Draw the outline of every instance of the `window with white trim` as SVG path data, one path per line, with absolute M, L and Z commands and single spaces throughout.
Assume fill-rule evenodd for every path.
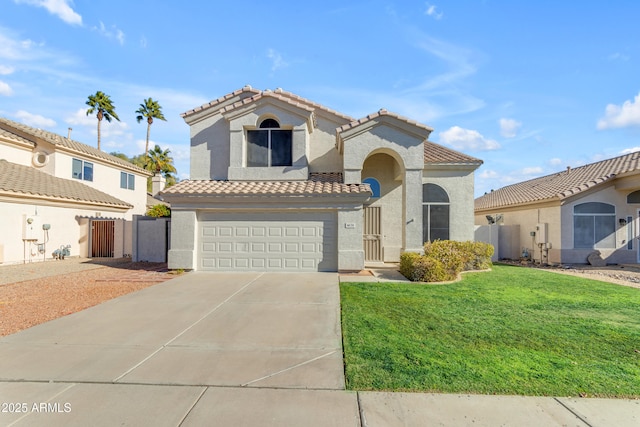
M 73 158 L 72 161 L 72 178 L 88 181 L 93 181 L 93 163 L 88 162 L 83 160 Z
M 276 119 L 268 118 L 261 122 L 258 129 L 252 130 L 247 130 L 247 167 L 259 167 L 292 166 L 292 130 L 281 129 L 280 125 Z
M 127 173 L 121 171 L 120 178 L 120 188 L 132 190 L 135 190 L 135 176 L 132 174 Z
M 450 226 L 450 203 L 448 195 L 443 188 L 435 184 L 428 183 L 423 185 L 423 241 L 449 240 Z
M 615 236 L 616 226 L 615 206 L 610 204 L 599 202 L 588 202 L 580 204 L 574 206 L 574 249 L 582 249 L 615 248 L 616 240 Z

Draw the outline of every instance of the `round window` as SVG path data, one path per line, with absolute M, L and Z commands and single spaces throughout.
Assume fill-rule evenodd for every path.
M 35 152 L 33 155 L 32 159 L 33 163 L 36 167 L 41 167 L 45 166 L 48 162 L 49 158 L 48 154 L 47 154 L 43 152 Z

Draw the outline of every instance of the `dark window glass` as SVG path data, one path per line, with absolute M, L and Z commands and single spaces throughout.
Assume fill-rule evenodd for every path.
M 615 236 L 616 223 L 615 212 L 615 206 L 609 204 L 598 202 L 589 202 L 574 206 L 574 248 L 590 249 L 595 248 L 615 248 L 616 243 Z
M 265 119 L 260 125 L 259 127 L 264 129 L 267 128 L 279 128 L 280 126 L 278 122 L 276 120 L 272 119 Z
M 271 166 L 288 166 L 292 165 L 292 136 L 291 131 L 286 131 L 270 130 L 271 138 Z
M 431 184 L 423 184 L 423 202 L 430 202 L 449 203 L 449 199 L 447 194 L 443 188 L 435 184 Z
M 124 188 L 125 189 L 127 188 L 128 180 L 127 174 L 125 172 L 121 172 L 120 181 L 120 188 Z
M 627 203 L 632 204 L 640 203 L 640 190 L 629 194 L 627 197 Z
M 266 119 L 260 125 L 261 130 L 251 130 L 247 131 L 247 167 L 292 166 L 292 130 L 279 130 L 279 124 L 273 119 Z
M 423 241 L 449 240 L 450 236 L 450 211 L 449 198 L 445 190 L 441 187 L 435 184 L 423 184 Z
M 83 179 L 87 181 L 93 181 L 93 164 L 88 162 L 84 162 L 83 173 Z
M 128 177 L 128 189 L 133 190 L 135 190 L 135 177 L 133 174 L 129 174 Z
M 598 202 L 589 202 L 574 206 L 574 214 L 615 214 L 615 207 L 609 204 Z
M 72 161 L 72 177 L 76 179 L 82 179 L 82 170 L 83 172 L 82 160 L 74 159 Z
M 430 205 L 430 241 L 439 240 L 449 240 L 449 205 Z
M 268 131 L 247 131 L 247 138 L 248 142 L 247 151 L 247 166 L 254 167 L 264 167 L 269 166 L 268 159 L 269 155 L 268 151 L 269 135 Z

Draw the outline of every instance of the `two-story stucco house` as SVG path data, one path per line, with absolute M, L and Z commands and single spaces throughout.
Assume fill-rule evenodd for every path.
M 358 120 L 281 89 L 260 91 L 246 86 L 183 114 L 191 135 L 191 178 L 163 192 L 163 196 L 172 206 L 172 247 L 168 254 L 169 268 L 198 270 L 317 271 L 361 270 L 367 262 L 397 262 L 404 251 L 420 251 L 425 240 L 445 239 L 472 240 L 474 235 L 473 220 L 474 172 L 483 161 L 427 141 L 432 128 L 384 110 Z
M 95 257 L 119 257 L 132 253 L 131 240 L 131 220 L 133 215 L 143 215 L 146 209 L 147 195 L 147 178 L 152 174 L 121 159 L 71 139 L 0 117 L 0 219 L 0 263 L 14 263 L 51 259 L 55 250 L 64 247 L 71 256 Z

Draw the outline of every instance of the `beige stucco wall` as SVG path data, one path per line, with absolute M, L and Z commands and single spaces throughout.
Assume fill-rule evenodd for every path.
M 146 176 L 135 174 L 135 189 L 132 190 L 120 188 L 121 172 L 131 173 L 132 172 L 102 163 L 90 158 L 64 152 L 57 151 L 54 156 L 55 158 L 55 176 L 65 179 L 74 179 L 72 176 L 72 163 L 73 158 L 87 161 L 93 164 L 93 181 L 77 180 L 81 183 L 99 190 L 130 204 L 134 206 L 124 217 L 128 220 L 132 220 L 132 216 L 137 214 L 141 215 L 146 212 L 146 196 L 147 180 Z M 101 209 L 97 209 L 93 212 L 99 212 Z
M 346 122 L 337 117 L 321 112 L 312 120 L 311 112 L 303 109 L 297 110 L 279 100 L 265 99 L 223 114 L 214 111 L 189 119 L 191 139 L 191 163 L 190 178 L 196 180 L 223 179 L 238 180 L 281 180 L 285 179 L 306 180 L 309 172 L 337 172 L 343 170 L 341 157 L 335 147 L 335 129 Z M 276 119 L 284 129 L 293 129 L 293 166 L 276 168 L 246 168 L 246 129 L 255 129 L 263 119 L 269 117 Z M 218 109 L 230 103 L 219 104 Z M 231 100 L 239 100 L 240 96 Z
M 23 231 L 25 224 L 24 215 L 32 216 L 37 212 L 40 224 L 51 224 L 47 237 L 41 229 L 36 232 L 38 239 L 37 243 L 46 243 L 46 251 L 44 256 L 48 260 L 52 259 L 52 252 L 62 245 L 71 245 L 70 251 L 72 256 L 88 257 L 88 217 L 95 215 L 95 210 L 73 206 L 54 206 L 32 203 L 19 203 L 2 200 L 0 204 L 0 244 L 3 252 L 0 256 L 4 263 L 21 263 L 26 260 L 43 261 L 43 254 L 37 253 L 37 246 L 23 243 Z M 116 237 L 116 256 L 131 252 L 131 242 L 125 243 L 126 239 L 130 239 L 130 229 L 127 235 L 127 228 L 122 220 L 118 227 L 119 233 Z M 103 217 L 107 218 L 122 219 L 125 214 L 118 212 L 111 212 L 103 211 Z M 31 251 L 36 251 L 36 255 L 30 256 Z
M 423 184 L 430 183 L 436 184 L 444 189 L 449 196 L 450 204 L 450 239 L 460 241 L 470 241 L 474 240 L 474 172 L 475 168 L 451 165 L 449 166 L 444 165 L 436 166 L 427 165 L 424 170 L 422 180 Z
M 25 147 L 18 147 L 13 144 L 2 142 L 4 141 L 0 140 L 0 158 L 16 164 L 27 166 L 31 166 L 32 150 Z

